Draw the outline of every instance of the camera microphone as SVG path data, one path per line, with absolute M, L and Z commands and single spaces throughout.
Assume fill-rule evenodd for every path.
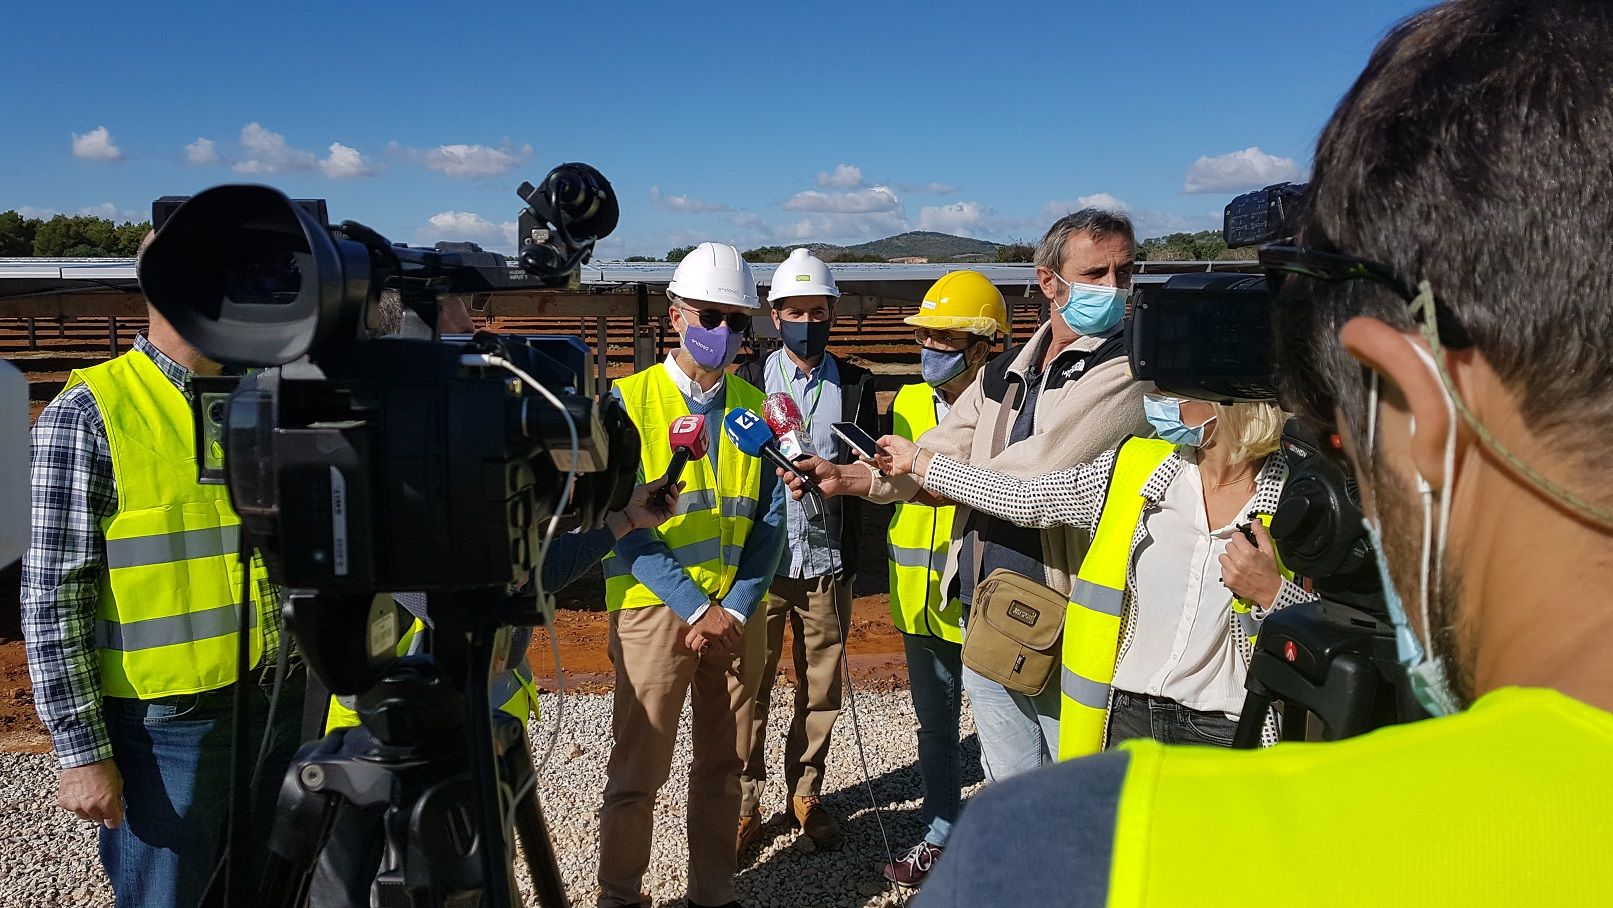
M 671 423 L 668 429 L 668 444 L 674 453 L 665 474 L 666 481 L 654 494 L 652 504 L 658 507 L 663 505 L 670 496 L 687 463 L 707 456 L 709 447 L 704 415 L 695 414 L 679 417 Z
M 801 501 L 803 511 L 809 519 L 815 519 L 822 514 L 821 491 L 812 478 L 798 467 L 782 452 L 771 428 L 753 411 L 743 408 L 737 408 L 728 412 L 724 425 L 726 436 L 745 454 L 762 458 L 794 474 L 801 479 L 808 493 Z
M 804 420 L 798 405 L 790 395 L 784 392 L 775 392 L 768 395 L 764 402 L 763 415 L 767 424 L 774 434 L 781 453 L 792 462 L 816 453 L 804 428 Z

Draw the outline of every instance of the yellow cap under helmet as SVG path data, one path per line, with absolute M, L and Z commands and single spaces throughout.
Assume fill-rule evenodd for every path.
M 1010 329 L 1005 301 L 1000 291 L 982 273 L 971 270 L 959 270 L 947 274 L 934 283 L 926 293 L 918 313 L 904 319 L 906 324 L 937 330 L 960 330 L 988 337 L 1008 334 Z

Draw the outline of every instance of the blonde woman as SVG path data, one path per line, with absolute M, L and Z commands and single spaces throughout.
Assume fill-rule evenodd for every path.
M 1230 744 L 1244 700 L 1244 681 L 1257 627 L 1269 612 L 1313 597 L 1284 575 L 1266 527 L 1289 472 L 1278 444 L 1285 415 L 1271 403 L 1216 404 L 1155 394 L 1145 396 L 1144 410 L 1159 438 L 1133 438 L 1089 463 L 1026 480 L 971 466 L 925 451 L 903 437 L 885 436 L 878 465 L 888 474 L 914 473 L 937 495 L 1027 527 L 1070 525 L 1093 530 L 1092 544 L 1082 564 L 1066 617 L 1060 720 L 1060 759 L 1083 755 L 1128 738 L 1149 737 L 1168 743 Z M 1275 725 L 1268 720 L 1265 741 L 1275 741 Z

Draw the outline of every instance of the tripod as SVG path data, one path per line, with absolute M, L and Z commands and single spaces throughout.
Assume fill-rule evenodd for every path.
M 503 590 L 473 590 L 427 596 L 433 622 L 431 654 L 395 659 L 379 682 L 358 696 L 359 727 L 336 731 L 303 747 L 282 784 L 259 904 L 271 908 L 305 905 L 315 869 L 328 842 L 381 827 L 388 862 L 373 881 L 376 904 L 401 907 L 508 908 L 519 904 L 512 865 L 514 842 L 504 816 L 510 809 L 540 904 L 552 908 L 567 906 L 565 892 L 534 786 L 534 770 L 521 723 L 506 714 L 492 715 L 488 684 Z M 347 606 L 316 593 L 290 596 L 287 617 L 300 628 L 320 625 L 325 610 Z M 352 654 L 317 654 L 320 636 L 299 633 L 317 670 L 322 659 Z M 342 868 L 342 873 L 376 873 L 371 866 Z M 364 853 L 360 846 L 342 849 L 344 853 Z
M 1310 714 L 1321 720 L 1324 740 L 1335 740 L 1415 717 L 1418 713 L 1405 694 L 1395 650 L 1393 629 L 1364 611 L 1336 602 L 1322 600 L 1291 606 L 1264 619 L 1246 679 L 1247 696 L 1233 740 L 1233 748 L 1258 747 L 1265 715 L 1274 702 L 1282 701 L 1283 740 L 1304 740 Z

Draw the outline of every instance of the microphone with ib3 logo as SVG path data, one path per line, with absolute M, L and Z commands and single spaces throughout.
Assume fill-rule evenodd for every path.
M 667 481 L 656 491 L 652 504 L 657 507 L 663 507 L 670 496 L 688 462 L 706 457 L 709 449 L 708 438 L 704 416 L 696 414 L 679 417 L 671 423 L 668 429 L 668 441 L 673 454 L 665 475 Z

